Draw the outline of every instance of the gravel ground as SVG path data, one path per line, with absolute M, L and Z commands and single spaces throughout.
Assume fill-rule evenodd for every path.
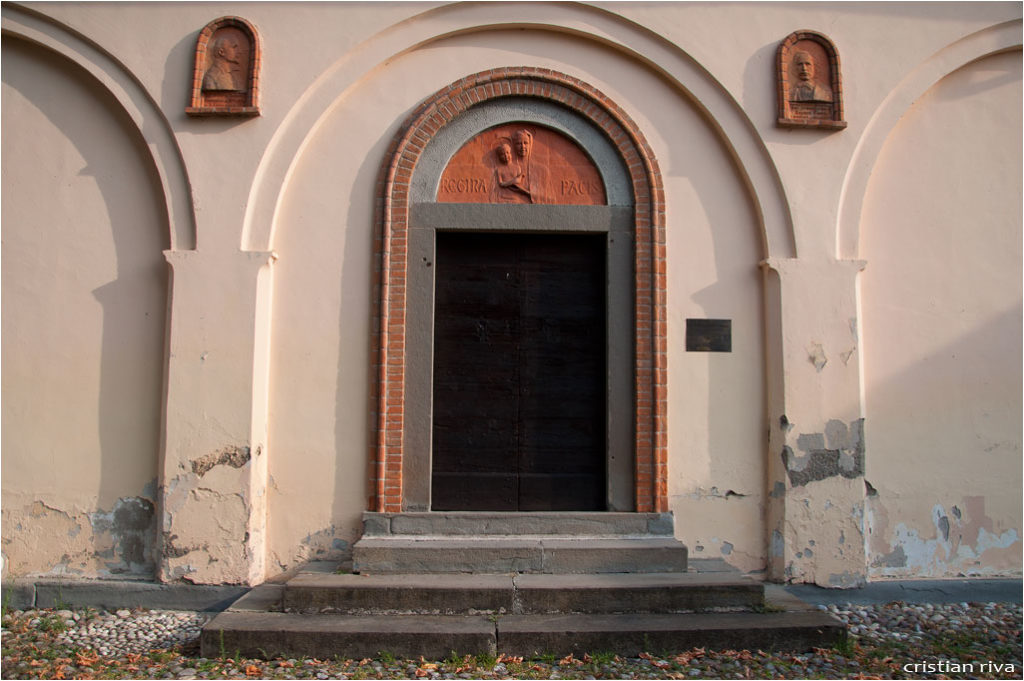
M 398 660 L 384 654 L 376 659 L 351 660 L 199 658 L 197 636 L 210 614 L 152 610 L 101 612 L 86 610 L 36 610 L 7 612 L 3 616 L 2 677 L 13 679 L 129 678 L 366 679 L 483 679 L 500 678 L 588 679 L 848 678 L 973 678 L 1018 679 L 1022 677 L 1021 605 L 1000 603 L 928 605 L 892 603 L 872 606 L 822 606 L 850 625 L 850 645 L 800 654 L 769 654 L 758 651 L 651 651 L 633 659 L 596 651 L 582 657 L 524 659 L 501 656 L 470 656 L 440 660 Z

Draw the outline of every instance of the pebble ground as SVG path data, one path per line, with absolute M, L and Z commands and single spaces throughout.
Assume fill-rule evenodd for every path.
M 210 616 L 204 613 L 148 610 L 106 612 L 87 610 L 35 610 L 6 612 L 3 616 L 2 678 L 7 679 L 94 679 L 105 678 L 166 679 L 519 679 L 640 679 L 809 678 L 1022 679 L 1021 605 L 999 603 L 930 605 L 894 603 L 871 606 L 823 606 L 849 625 L 849 645 L 797 654 L 769 654 L 759 651 L 651 651 L 634 658 L 621 657 L 610 651 L 594 651 L 581 657 L 524 659 L 504 656 L 453 656 L 445 660 L 400 660 L 386 654 L 361 660 L 280 659 L 267 661 L 232 657 L 229 650 L 221 658 L 199 658 L 197 641 L 200 629 Z

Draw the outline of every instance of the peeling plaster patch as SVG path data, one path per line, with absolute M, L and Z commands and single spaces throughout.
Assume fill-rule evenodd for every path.
M 906 567 L 907 563 L 907 557 L 902 546 L 897 546 L 893 551 L 885 555 L 877 556 L 872 562 L 872 567 L 892 567 L 897 568 Z
M 773 530 L 772 534 L 770 550 L 773 557 L 782 557 L 784 554 L 785 544 L 783 536 L 779 530 Z
M 176 546 L 174 542 L 178 539 L 178 535 L 164 532 L 161 551 L 161 555 L 165 558 L 177 558 L 188 554 L 192 550 Z
M 73 575 L 94 578 L 127 575 L 153 577 L 155 566 L 153 547 L 156 531 L 155 505 L 149 498 L 129 496 L 118 499 L 110 510 L 81 511 L 77 510 L 64 511 L 37 500 L 20 508 L 4 508 L 5 521 L 10 520 L 15 530 L 2 536 L 6 567 L 12 576 L 29 575 Z
M 848 478 L 862 477 L 864 473 L 863 418 L 856 420 L 849 426 L 844 422 L 834 419 L 827 423 L 824 433 L 800 434 L 797 438 L 797 448 L 805 454 L 796 457 L 790 447 L 784 447 L 783 461 L 793 487 L 803 486 L 811 482 L 837 476 Z
M 784 432 L 788 432 L 795 426 L 788 419 L 788 418 L 784 413 L 780 418 L 780 427 Z
M 186 564 L 177 566 L 172 569 L 170 575 L 172 579 L 180 579 L 188 581 L 187 578 L 188 575 L 197 571 L 197 569 L 191 565 Z
M 218 465 L 228 465 L 234 468 L 242 468 L 250 459 L 250 447 L 228 446 L 199 458 L 191 462 L 193 473 L 201 477 L 214 467 Z
M 201 476 L 221 464 L 240 469 L 249 461 L 249 449 L 227 447 L 190 463 L 193 471 L 177 476 L 167 483 L 164 496 L 163 537 L 160 565 L 160 578 L 168 581 L 183 580 L 198 583 L 246 583 L 250 548 L 242 538 L 253 529 L 249 524 L 251 510 L 246 495 L 233 485 L 230 493 L 217 490 L 217 475 L 211 475 L 204 480 Z M 200 482 L 207 482 L 211 487 L 203 487 Z
M 708 492 L 704 487 L 700 487 L 695 491 L 684 496 L 688 499 L 701 500 L 709 498 L 721 498 L 725 499 L 734 498 L 744 498 L 750 495 L 746 493 L 740 493 L 730 489 L 723 494 L 717 486 L 713 486 Z
M 873 560 L 871 565 L 885 575 L 942 576 L 954 572 L 959 573 L 980 574 L 989 569 L 983 562 L 985 552 L 992 551 L 998 553 L 1019 543 L 1020 537 L 1017 529 L 1010 529 L 998 534 L 990 530 L 992 522 L 980 508 L 978 515 L 964 522 L 954 514 L 955 524 L 950 521 L 942 506 L 937 504 L 932 510 L 935 539 L 923 538 L 919 532 L 903 523 L 897 524 L 890 539 L 891 551 Z M 905 557 L 902 561 L 892 558 Z M 969 543 L 973 535 L 974 544 Z
M 720 550 L 721 554 L 727 556 L 732 554 L 734 548 L 733 544 L 727 541 L 723 541 L 722 546 Z
M 867 497 L 876 497 L 878 494 L 877 489 L 869 482 L 865 478 L 865 493 Z M 955 509 L 953 513 L 958 513 Z
M 943 538 L 944 543 L 949 541 L 950 525 L 949 518 L 945 515 L 941 515 L 936 519 L 936 524 Z
M 954 505 L 951 510 L 953 516 L 958 520 L 962 519 L 962 514 L 960 510 L 957 506 Z
M 843 362 L 844 366 L 848 365 L 850 359 L 855 352 L 857 347 L 854 347 L 849 350 L 840 354 L 841 361 Z
M 155 508 L 151 500 L 141 497 L 124 497 L 117 500 L 110 513 L 99 511 L 90 515 L 91 524 L 95 533 L 110 533 L 115 544 L 110 550 L 109 557 L 119 556 L 120 562 L 107 564 L 111 574 L 152 572 L 154 566 L 153 555 L 153 539 L 156 527 Z
M 858 588 L 864 586 L 866 580 L 860 575 L 846 571 L 846 572 L 835 574 L 830 574 L 828 578 L 828 584 L 833 587 L 842 588 Z
M 819 343 L 812 343 L 808 350 L 808 359 L 815 366 L 816 371 L 820 373 L 828 361 L 824 351 L 823 346 Z
M 337 536 L 338 532 L 336 526 L 332 525 L 318 532 L 307 534 L 302 541 L 300 547 L 293 560 L 299 562 L 311 560 L 340 560 L 350 557 L 350 542 Z
M 781 498 L 785 496 L 786 492 L 786 488 L 784 482 L 776 481 L 770 494 L 770 498 Z
M 1015 530 L 1008 530 L 999 535 L 988 532 L 985 528 L 980 528 L 976 545 L 976 552 L 979 554 L 990 549 L 1005 549 L 1020 541 L 1020 538 Z

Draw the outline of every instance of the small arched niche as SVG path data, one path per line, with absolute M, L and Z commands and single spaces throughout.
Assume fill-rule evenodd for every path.
M 809 30 L 801 30 L 792 33 L 779 44 L 776 57 L 778 110 L 777 124 L 781 127 L 797 127 L 841 130 L 847 126 L 844 116 L 842 82 L 838 52 L 831 40 L 822 33 Z
M 241 17 L 227 16 L 212 21 L 200 31 L 196 45 L 190 103 L 185 112 L 191 116 L 256 116 L 260 114 L 259 103 L 260 80 L 259 75 L 262 58 L 258 32 L 252 24 Z

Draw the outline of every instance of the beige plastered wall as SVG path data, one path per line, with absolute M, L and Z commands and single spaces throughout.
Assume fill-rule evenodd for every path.
M 959 181 L 948 161 L 979 136 L 956 114 L 944 124 L 934 162 L 908 168 L 898 144 L 950 115 L 925 103 L 906 115 L 914 92 L 982 55 L 1003 49 L 1000 102 L 1017 101 L 1017 158 L 975 156 L 978 187 L 995 179 L 1019 194 L 1019 3 L 790 4 L 618 3 L 599 4 L 257 3 L 32 3 L 4 8 L 4 302 L 3 543 L 5 576 L 70 574 L 65 556 L 78 556 L 74 575 L 110 576 L 103 524 L 84 520 L 137 496 L 154 504 L 145 561 L 134 573 L 201 583 L 257 583 L 312 559 L 342 559 L 359 536 L 367 502 L 371 420 L 373 186 L 391 137 L 415 105 L 450 82 L 485 68 L 518 65 L 552 68 L 588 82 L 623 107 L 647 138 L 662 171 L 667 204 L 668 288 L 669 499 L 678 534 L 695 557 L 719 558 L 764 577 L 851 587 L 874 576 L 950 576 L 968 568 L 935 540 L 937 505 L 974 554 L 976 574 L 1020 573 L 1019 269 L 980 265 L 988 253 L 1006 256 L 1012 226 L 1019 254 L 1019 210 L 988 204 L 1000 235 L 956 270 L 964 299 L 981 299 L 994 269 L 1018 287 L 957 322 L 960 337 L 999 325 L 989 341 L 1016 348 L 1016 375 L 979 350 L 969 364 L 985 369 L 1016 402 L 992 399 L 995 421 L 970 420 L 974 435 L 996 444 L 1000 471 L 968 488 L 953 471 L 976 455 L 948 445 L 942 410 L 975 401 L 961 390 L 956 403 L 935 405 L 926 423 L 904 424 L 886 403 L 893 383 L 911 400 L 921 380 L 904 370 L 922 349 L 898 335 L 878 337 L 890 283 L 906 284 L 902 305 L 920 311 L 942 269 L 928 260 L 915 269 L 913 286 L 898 273 L 912 242 L 928 239 L 932 221 L 896 220 L 909 245 L 896 256 L 885 239 L 892 200 L 912 214 L 915 197 Z M 196 119 L 185 116 L 196 34 L 207 22 L 231 13 L 254 23 L 263 41 L 262 116 L 251 119 Z M 842 58 L 847 129 L 835 133 L 775 127 L 774 48 L 796 29 L 822 30 L 834 40 Z M 686 353 L 685 319 L 732 319 L 732 353 Z M 73 80 L 112 110 L 54 123 L 45 109 L 78 106 L 76 88 L 41 90 L 34 81 Z M 22 364 L 47 367 L 76 347 L 75 370 L 101 374 L 85 379 L 63 372 L 61 386 L 46 391 Z M 862 453 L 868 472 L 833 468 L 808 478 L 810 450 L 817 441 L 851 462 Z M 111 138 L 91 164 L 67 163 L 79 139 L 104 126 Z M 92 295 L 90 278 L 128 290 L 112 319 Z M 22 263 L 22 251 L 67 262 L 67 282 Z M 934 558 L 894 567 L 896 547 L 932 541 Z M 73 295 L 90 302 L 58 316 L 33 293 L 38 285 L 55 301 Z M 974 108 L 990 93 L 967 80 L 952 98 Z M 103 398 L 103 371 L 132 377 L 122 392 Z M 109 183 L 80 169 L 102 162 L 126 177 Z M 136 365 L 111 357 L 110 338 L 150 334 L 118 345 Z M 947 234 L 967 215 L 934 209 Z M 145 287 L 128 281 L 127 262 L 150 273 Z M 115 415 L 127 425 L 104 439 L 96 435 Z M 107 212 L 132 215 L 131 240 Z M 142 321 L 129 309 L 156 304 L 160 314 Z M 29 180 L 15 166 L 48 163 Z M 92 331 L 90 346 L 64 330 Z M 994 116 L 983 123 L 1002 129 L 1014 121 Z M 944 360 L 944 372 L 966 371 L 956 360 Z M 878 186 L 875 160 L 891 179 Z
M 867 479 L 873 488 L 868 500 L 870 574 L 877 577 L 993 575 L 1019 570 L 1021 489 L 997 481 L 1021 480 L 1021 200 L 1021 172 L 999 172 L 1017 163 L 1021 146 L 1021 63 L 1018 54 L 999 54 L 971 63 L 942 79 L 914 104 L 890 135 L 871 180 L 864 214 L 863 254 L 869 262 L 862 283 L 867 418 L 870 425 Z M 909 187 L 900 179 L 910 176 L 920 179 Z
M 6 41 L 3 46 L 2 165 L 4 199 L 2 204 L 3 410 L 2 452 L 4 569 L 13 574 L 46 573 L 73 576 L 149 575 L 153 574 L 165 324 L 168 284 L 161 250 L 166 247 L 168 230 L 155 170 L 139 134 L 112 96 L 54 54 L 24 42 Z

